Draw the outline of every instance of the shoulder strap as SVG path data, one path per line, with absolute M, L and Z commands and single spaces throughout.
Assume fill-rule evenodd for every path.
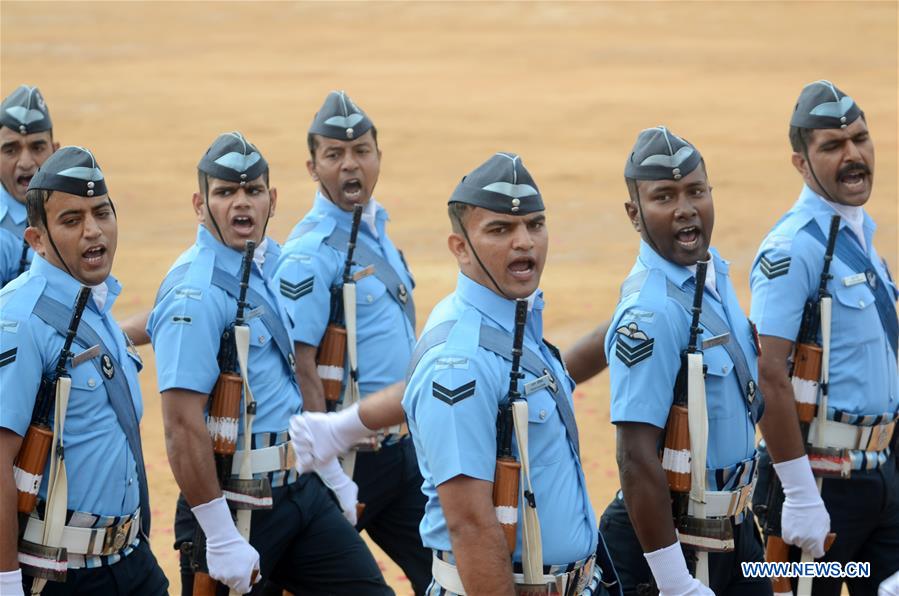
M 416 324 L 414 301 L 411 293 L 399 275 L 386 259 L 370 248 L 363 242 L 357 242 L 353 259 L 362 267 L 374 265 L 374 276 L 385 285 L 387 291 L 402 309 L 414 329 Z M 349 233 L 341 229 L 336 229 L 324 239 L 324 244 L 341 252 L 345 252 L 349 238 Z
M 293 344 L 287 331 L 277 311 L 267 307 L 268 303 L 262 295 L 252 288 L 247 288 L 247 298 L 251 305 L 262 306 L 259 316 L 272 334 L 272 336 L 289 367 L 293 370 Z M 224 291 L 235 300 L 239 297 L 240 289 L 239 281 L 233 276 L 218 268 L 214 268 L 211 280 L 212 284 Z M 171 271 L 162 282 L 156 296 L 155 305 L 182 280 L 190 267 L 190 263 L 184 263 Z
M 639 291 L 643 283 L 649 274 L 649 269 L 644 269 L 630 276 L 621 284 L 619 297 L 619 301 L 636 292 Z
M 865 273 L 868 280 L 868 286 L 874 295 L 876 308 L 883 328 L 895 356 L 899 347 L 899 323 L 895 303 L 890 297 L 886 283 L 878 276 L 875 268 L 855 240 L 846 236 L 846 228 L 842 228 L 838 234 L 835 250 L 836 256 L 849 267 L 858 273 Z M 827 240 L 815 221 L 813 220 L 802 229 L 826 247 Z
M 445 343 L 456 321 L 452 320 L 439 324 L 422 335 L 413 353 L 407 373 L 407 382 L 425 354 L 438 345 Z M 511 349 L 513 342 L 513 336 L 505 331 L 482 323 L 479 332 L 479 346 L 511 362 L 512 358 Z M 559 390 L 563 381 L 559 379 L 556 383 L 547 386 L 555 402 L 570 442 L 575 451 L 579 456 L 579 436 L 573 411 L 566 398 L 566 392 Z M 550 371 L 539 355 L 528 348 L 524 346 L 520 363 L 522 368 L 538 378 L 546 374 Z
M 763 409 L 763 399 L 751 372 L 745 354 L 736 339 L 730 331 L 730 325 L 712 310 L 705 301 L 700 318 L 701 323 L 713 337 L 728 333 L 728 340 L 723 345 L 734 365 L 734 370 L 743 395 L 745 404 L 752 417 L 753 424 L 757 424 Z M 693 299 L 692 294 L 682 289 L 667 279 L 667 295 L 681 305 L 687 312 L 691 311 Z
M 105 344 L 98 333 L 82 319 L 75 339 L 86 348 L 98 344 L 103 352 L 102 356 L 108 357 L 113 369 L 112 378 L 103 375 L 109 400 L 120 426 L 123 430 L 136 463 L 139 483 L 141 518 L 141 526 L 145 536 L 149 536 L 150 524 L 150 514 L 148 489 L 138 422 L 132 396 L 125 374 L 114 352 Z M 69 319 L 71 318 L 71 308 L 43 294 L 38 300 L 32 312 L 63 336 L 67 333 Z

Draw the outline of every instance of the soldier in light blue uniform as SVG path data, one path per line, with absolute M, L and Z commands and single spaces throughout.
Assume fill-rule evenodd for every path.
M 62 435 L 68 481 L 66 526 L 62 538 L 68 546 L 68 571 L 65 583 L 48 582 L 42 594 L 165 594 L 168 583 L 149 548 L 150 512 L 138 423 L 143 410 L 137 374 L 142 365 L 139 356 L 127 346 L 125 338 L 110 311 L 120 291 L 120 284 L 110 274 L 117 243 L 117 221 L 101 170 L 88 149 L 66 146 L 46 161 L 31 180 L 27 198 L 30 226 L 25 235 L 37 252 L 32 268 L 0 291 L 0 450 L 2 454 L 0 508 L 2 518 L 0 593 L 21 595 L 24 587 L 16 559 L 17 527 L 30 542 L 39 542 L 38 516 L 43 517 L 48 475 L 45 469 L 38 495 L 38 511 L 20 528 L 16 516 L 16 492 L 12 466 L 30 424 L 41 377 L 54 372 L 71 318 L 76 296 L 83 285 L 92 288 L 67 365 L 72 384 Z M 31 578 L 25 578 L 24 589 L 30 594 Z
M 176 547 L 193 539 L 197 522 L 206 536 L 206 559 L 211 576 L 239 592 L 262 593 L 262 584 L 253 585 L 252 571 L 259 568 L 262 577 L 296 593 L 391 593 L 365 544 L 349 524 L 317 475 L 297 475 L 290 462 L 287 428 L 290 416 L 299 412 L 303 402 L 294 377 L 294 352 L 288 334 L 294 323 L 278 303 L 277 288 L 270 279 L 279 255 L 279 246 L 264 234 L 278 195 L 268 184 L 269 168 L 263 156 L 238 132 L 219 135 L 198 164 L 199 190 L 192 199 L 199 222 L 196 243 L 176 261 L 160 288 L 147 328 L 156 353 L 158 382 L 169 439 L 169 460 L 182 493 L 176 518 Z M 242 254 L 247 240 L 257 242 L 248 289 L 250 341 L 247 380 L 257 402 L 251 442 L 254 478 L 266 478 L 272 486 L 273 508 L 254 511 L 249 543 L 238 533 L 217 480 L 210 441 L 203 413 L 220 372 L 217 356 L 222 335 L 236 317 Z M 192 574 L 189 557 L 182 554 L 182 593 L 191 594 Z M 238 442 L 239 453 L 246 439 L 240 424 Z M 277 451 L 277 457 L 263 459 L 265 449 Z
M 403 257 L 387 234 L 388 212 L 372 196 L 380 170 L 380 150 L 377 144 L 377 130 L 370 118 L 341 91 L 331 92 L 314 118 L 308 133 L 310 156 L 306 167 L 319 185 L 312 208 L 296 226 L 284 246 L 276 273 L 281 299 L 296 323 L 290 334 L 296 348 L 296 369 L 308 412 L 324 411 L 325 405 L 319 372 L 326 367 L 316 367 L 316 356 L 331 316 L 332 290 L 341 288 L 354 206 L 361 203 L 364 209 L 351 270 L 354 274 L 373 264 L 374 273 L 358 279 L 356 309 L 359 389 L 363 398 L 403 381 L 415 341 L 415 309 L 412 294 L 414 282 Z M 376 452 L 358 451 L 353 477 L 359 488 L 359 500 L 365 506 L 357 524 L 404 570 L 416 594 L 422 594 L 430 581 L 430 552 L 419 542 L 418 527 L 425 508 L 412 440 L 389 433 Z M 319 417 L 311 413 L 297 420 L 296 424 L 330 424 L 350 420 L 365 434 L 355 407 L 342 410 L 337 416 Z M 402 413 L 399 401 L 401 390 L 395 390 L 396 398 L 387 408 L 398 417 L 388 424 L 402 424 Z M 314 439 L 312 448 L 319 448 L 322 441 Z
M 0 288 L 25 270 L 33 257 L 33 252 L 24 241 L 24 231 L 27 226 L 25 200 L 25 195 L 30 181 L 39 167 L 60 145 L 53 140 L 52 123 L 49 112 L 40 90 L 36 87 L 21 85 L 0 103 L 0 207 Z
M 751 270 L 752 317 L 758 323 L 763 355 L 759 365 L 763 389 L 775 414 L 762 427 L 766 445 L 776 470 L 787 495 L 781 520 L 785 540 L 821 556 L 827 525 L 838 537 L 824 558 L 829 561 L 870 561 L 872 577 L 846 580 L 852 593 L 874 594 L 880 581 L 899 570 L 899 476 L 896 472 L 895 442 L 891 450 L 887 444 L 899 411 L 899 374 L 897 370 L 897 286 L 872 242 L 876 225 L 863 208 L 871 194 L 874 170 L 874 149 L 864 114 L 854 100 L 826 80 L 804 86 L 791 119 L 792 162 L 804 181 L 798 200 L 763 240 Z M 827 289 L 832 296 L 829 392 L 823 446 L 847 450 L 852 470 L 848 479 L 824 479 L 822 495 L 818 494 L 798 425 L 788 366 L 807 300 L 817 300 L 831 218 L 841 216 Z M 840 594 L 842 579 L 814 579 L 814 594 Z M 760 488 L 771 472 L 767 464 L 760 470 Z
M 448 243 L 460 266 L 456 290 L 434 308 L 413 356 L 403 405 L 415 445 L 428 502 L 420 530 L 424 544 L 432 550 L 443 572 L 435 575 L 430 594 L 450 594 L 461 583 L 468 593 L 511 594 L 515 583 L 522 583 L 521 516 L 514 555 L 510 556 L 491 501 L 497 453 L 497 412 L 509 389 L 515 302 L 518 297 L 531 301 L 524 340 L 527 357 L 519 387 L 528 402 L 528 428 L 531 477 L 542 536 L 544 572 L 565 578 L 565 594 L 591 593 L 599 588 L 598 567 L 592 564 L 597 547 L 597 528 L 582 469 L 572 399 L 573 384 L 556 349 L 544 339 L 542 323 L 543 297 L 538 287 L 547 252 L 548 239 L 542 197 L 518 155 L 498 152 L 461 181 L 448 201 L 453 230 Z
M 695 147 L 662 126 L 641 131 L 628 158 L 624 173 L 631 200 L 624 204 L 632 225 L 641 235 L 639 257 L 622 288 L 621 297 L 605 341 L 611 381 L 611 420 L 617 427 L 619 473 L 623 488 L 602 515 L 601 525 L 626 595 L 657 588 L 661 594 L 712 594 L 688 569 L 685 557 L 693 559 L 693 552 L 683 548 L 675 533 L 669 488 L 659 455 L 662 437 L 672 406 L 681 357 L 689 341 L 697 261 L 709 260 L 702 309 L 700 341 L 711 342 L 702 352 L 707 370 L 705 383 L 708 413 L 707 491 L 729 491 L 736 498 L 726 499 L 728 507 L 707 507 L 706 516 L 728 519 L 734 533 L 734 551 L 709 554 L 709 583 L 715 594 L 771 594 L 770 580 L 743 578 L 738 563 L 763 560 L 762 546 L 751 515 L 745 508 L 755 473 L 755 425 L 761 413 L 761 397 L 755 386 L 758 354 L 752 326 L 741 309 L 729 276 L 729 265 L 710 245 L 715 211 L 703 159 Z

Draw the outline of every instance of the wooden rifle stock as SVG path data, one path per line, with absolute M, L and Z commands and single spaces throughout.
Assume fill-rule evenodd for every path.
M 91 292 L 89 287 L 82 287 L 78 294 L 62 349 L 51 377 L 42 377 L 32 416 L 32 421 L 27 431 L 14 464 L 14 473 L 17 490 L 17 511 L 22 514 L 30 514 L 36 506 L 37 498 L 53 439 L 53 432 L 50 422 L 50 416 L 55 404 L 56 386 L 58 378 L 67 376 L 66 363 L 72 355 L 71 347 L 77 333 L 83 312 Z
M 243 385 L 239 371 L 233 327 L 245 324 L 245 315 L 247 307 L 246 297 L 255 249 L 255 242 L 247 241 L 242 261 L 240 290 L 235 321 L 222 333 L 218 356 L 218 363 L 221 371 L 211 394 L 206 426 L 212 440 L 218 481 L 221 488 L 232 473 L 233 458 L 236 451 Z M 198 524 L 191 549 L 193 574 L 193 596 L 215 596 L 219 583 L 208 575 L 205 552 L 205 537 Z M 249 436 L 243 440 L 252 440 Z
M 317 353 L 317 370 L 322 382 L 325 399 L 333 404 L 340 402 L 347 355 L 347 335 L 342 295 L 343 284 L 353 282 L 351 271 L 363 209 L 362 205 L 355 205 L 352 224 L 342 276 L 342 284 L 331 287 L 331 300 L 329 322 Z
M 510 372 L 510 383 L 507 402 L 501 405 L 497 419 L 497 459 L 493 490 L 493 500 L 498 521 L 502 527 L 510 554 L 514 552 L 516 546 L 520 476 L 521 464 L 512 452 L 512 438 L 514 433 L 512 411 L 512 403 L 522 398 L 518 388 L 518 381 L 525 376 L 520 370 L 520 361 L 523 349 L 523 342 L 527 313 L 527 300 L 516 300 L 515 325 L 512 352 L 512 364 Z
M 662 466 L 666 473 L 670 490 L 673 494 L 673 509 L 676 522 L 687 515 L 691 482 L 690 463 L 691 459 L 688 411 L 687 355 L 698 352 L 698 338 L 701 333 L 700 320 L 707 267 L 707 263 L 700 260 L 697 264 L 696 277 L 696 286 L 692 308 L 690 335 L 687 348 L 681 355 L 681 365 L 675 385 L 673 404 L 666 424 L 664 445 L 662 456 Z

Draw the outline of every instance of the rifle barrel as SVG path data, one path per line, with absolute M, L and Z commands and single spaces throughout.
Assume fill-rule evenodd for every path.
M 235 325 L 243 325 L 245 322 L 245 311 L 248 306 L 246 298 L 251 270 L 256 244 L 253 240 L 248 240 L 246 243 L 241 268 L 241 274 L 240 293 L 237 305 L 237 311 L 235 319 Z
M 344 265 L 343 278 L 344 283 L 349 283 L 353 280 L 350 273 L 353 262 L 353 257 L 359 231 L 363 209 L 362 204 L 355 204 L 353 212 L 353 218 L 350 236 L 347 247 L 347 257 Z

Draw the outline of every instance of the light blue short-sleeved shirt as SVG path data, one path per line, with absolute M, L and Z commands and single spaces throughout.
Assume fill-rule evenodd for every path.
M 173 270 L 185 264 L 189 265 L 181 281 L 159 298 L 149 318 L 147 329 L 155 351 L 159 392 L 173 389 L 184 389 L 204 394 L 210 394 L 221 371 L 217 359 L 222 334 L 234 321 L 237 309 L 237 300 L 212 282 L 213 269 L 217 268 L 239 279 L 242 259 L 241 253 L 224 245 L 203 226 L 198 226 L 197 241 L 174 262 Z M 300 412 L 302 401 L 295 379 L 292 358 L 285 358 L 263 316 L 250 318 L 249 384 L 258 405 L 252 433 L 286 431 L 289 417 Z M 253 263 L 249 287 L 263 297 L 264 304 L 251 303 L 251 309 L 262 308 L 276 313 L 285 329 L 290 330 L 291 322 L 277 299 L 277 291 L 269 281 L 279 253 L 279 245 L 269 238 L 266 245 L 265 260 L 261 271 L 257 264 Z
M 639 255 L 630 275 L 644 274 L 645 278 L 640 289 L 624 297 L 617 306 L 605 343 L 611 382 L 611 419 L 612 423 L 637 422 L 664 428 L 673 402 L 675 382 L 681 363 L 681 354 L 689 343 L 691 313 L 667 294 L 668 280 L 693 295 L 696 275 L 688 269 L 664 259 L 642 240 Z M 709 427 L 707 466 L 709 470 L 727 468 L 753 457 L 755 452 L 755 431 L 745 400 L 743 388 L 738 380 L 733 361 L 722 344 L 704 350 L 703 355 L 707 368 L 706 387 Z M 757 352 L 750 323 L 741 309 L 728 274 L 729 266 L 714 249 L 709 249 L 715 263 L 717 297 L 705 288 L 703 308 L 710 309 L 729 325 L 729 331 L 744 354 L 753 379 L 757 378 Z M 706 330 L 698 340 L 709 339 L 712 335 Z
M 139 507 L 139 486 L 137 463 L 109 400 L 101 359 L 99 355 L 73 366 L 70 359 L 67 366 L 72 382 L 63 435 L 68 483 L 68 509 L 103 516 L 119 516 L 133 513 Z M 65 338 L 34 314 L 33 310 L 39 298 L 45 295 L 65 305 L 74 305 L 81 285 L 73 278 L 37 255 L 30 270 L 6 286 L 0 294 L 0 426 L 24 437 L 30 424 L 41 376 L 54 372 Z M 109 313 L 121 287 L 112 276 L 105 281 L 108 293 L 104 306 L 99 309 L 93 298 L 89 299 L 80 325 L 89 325 L 115 356 L 125 374 L 138 420 L 142 417 L 142 402 L 137 374 L 141 365 L 139 356 L 127 349 L 123 332 Z M 39 497 L 46 498 L 48 468 L 45 469 Z M 80 345 L 76 339 L 72 349 L 76 355 L 91 347 Z
M 445 342 L 427 351 L 419 362 L 408 383 L 403 403 L 424 482 L 422 489 L 428 500 L 420 529 L 424 546 L 440 550 L 452 550 L 449 534 L 436 487 L 460 475 L 492 482 L 495 474 L 497 444 L 496 423 L 499 404 L 507 399 L 511 362 L 479 346 L 479 331 L 482 323 L 513 334 L 515 304 L 459 273 L 456 291 L 439 303 L 431 314 L 424 332 L 446 321 L 457 321 Z M 579 458 L 567 437 L 565 428 L 550 390 L 544 388 L 527 395 L 529 410 L 528 438 L 532 481 L 542 533 L 544 564 L 566 564 L 583 558 L 596 551 L 597 527 Z M 538 354 L 557 383 L 561 396 L 573 407 L 571 395 L 574 385 L 561 363 L 543 341 L 542 318 L 543 300 L 539 293 L 529 314 L 525 337 L 525 347 Z M 513 560 L 521 561 L 521 524 Z M 535 376 L 527 372 L 519 386 L 534 380 Z M 518 444 L 513 442 L 513 450 L 518 457 Z
M 851 414 L 876 415 L 896 411 L 899 406 L 899 375 L 897 371 L 897 357 L 889 343 L 878 313 L 870 283 L 886 284 L 893 301 L 897 296 L 897 286 L 872 244 L 876 225 L 865 213 L 863 227 L 869 270 L 876 274 L 876 278 L 861 280 L 855 271 L 835 255 L 831 263 L 828 288 L 832 296 L 832 322 L 828 405 Z M 817 226 L 823 239 L 827 237 L 835 210 L 805 185 L 798 200 L 766 236 L 754 261 L 750 277 L 752 296 L 751 315 L 761 334 L 796 341 L 806 300 L 816 300 L 824 261 L 825 246 L 813 237 L 809 226 Z M 842 220 L 836 243 L 859 243 Z
M 343 211 L 318 192 L 312 209 L 298 224 L 283 247 L 274 278 L 279 285 L 281 300 L 296 323 L 291 335 L 294 341 L 314 346 L 319 346 L 329 321 L 332 287 L 341 285 L 347 249 L 336 249 L 322 243 L 335 228 L 350 232 L 353 213 Z M 357 281 L 356 313 L 357 317 L 357 341 L 360 391 L 364 396 L 404 379 L 415 341 L 415 331 L 399 303 L 390 294 L 383 283 L 372 274 Z M 386 234 L 387 211 L 378 205 L 375 215 L 376 238 L 366 223 L 361 224 L 357 242 L 363 244 L 386 260 L 410 291 L 414 283 L 403 258 Z M 355 264 L 350 271 L 355 272 L 362 268 Z M 312 227 L 300 236 L 298 231 Z
M 0 287 L 7 283 L 19 275 L 21 257 L 24 246 L 24 232 L 27 226 L 27 211 L 25 205 L 19 202 L 0 185 Z M 33 250 L 29 247 L 26 252 L 26 261 L 29 266 L 34 256 Z

